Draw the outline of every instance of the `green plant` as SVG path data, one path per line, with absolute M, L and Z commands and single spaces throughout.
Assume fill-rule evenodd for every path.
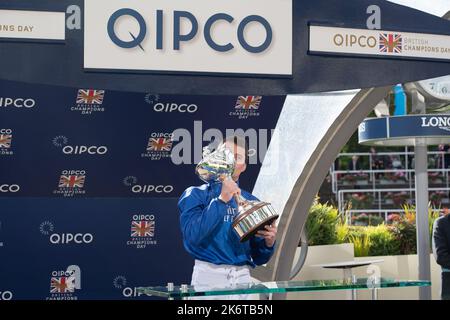
M 326 204 L 315 203 L 311 208 L 306 224 L 306 230 L 308 237 L 308 241 L 309 245 L 321 245 L 334 244 L 336 241 L 336 227 L 338 219 L 338 213 L 337 209 L 333 207 Z
M 371 243 L 370 237 L 366 234 L 363 233 L 361 236 L 350 235 L 349 241 L 350 240 L 354 245 L 354 253 L 355 257 L 365 257 L 369 255 Z
M 349 227 L 346 223 L 342 223 L 342 222 L 336 225 L 336 238 L 337 244 L 341 244 L 346 242 L 348 238 L 349 231 Z
M 393 222 L 391 227 L 392 229 L 392 233 L 397 240 L 400 246 L 400 250 L 401 254 L 416 254 L 417 252 L 416 210 L 415 206 L 409 205 L 403 205 L 404 214 L 397 221 Z M 435 211 L 435 208 L 431 206 L 430 202 L 428 208 L 429 222 L 430 242 L 430 246 L 432 242 L 433 225 L 436 219 L 439 218 L 439 212 Z M 430 251 L 431 253 L 431 246 Z
M 368 220 L 369 226 L 378 226 L 384 224 L 385 220 L 383 217 L 376 215 L 370 215 L 369 218 L 369 222 Z
M 389 227 L 384 224 L 381 224 L 377 226 L 366 227 L 365 231 L 369 238 L 370 242 L 369 256 L 397 255 L 401 254 L 400 253 L 400 248 L 399 244 L 394 236 L 391 232 Z
M 395 255 L 416 254 L 416 216 L 415 207 L 410 205 L 403 205 L 403 214 L 393 214 L 389 216 L 389 221 L 390 225 L 378 224 L 379 220 L 376 216 L 362 215 L 362 220 L 366 219 L 370 223 L 375 226 L 356 226 L 348 225 L 344 216 L 340 216 L 335 208 L 326 204 L 324 205 L 315 201 L 307 221 L 306 227 L 309 237 L 309 245 L 320 245 L 350 243 L 354 244 L 355 252 L 355 256 L 359 257 L 366 256 Z M 430 236 L 432 236 L 432 230 L 434 222 L 440 215 L 438 211 L 429 205 L 429 220 Z M 347 210 L 351 210 L 351 203 L 349 203 Z M 444 212 L 448 213 L 449 209 L 444 209 Z

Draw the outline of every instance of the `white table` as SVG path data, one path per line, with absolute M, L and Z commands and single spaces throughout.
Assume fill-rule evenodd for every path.
M 311 267 L 319 267 L 329 269 L 342 269 L 343 271 L 344 280 L 349 282 L 354 283 L 356 279 L 353 275 L 352 269 L 358 267 L 367 266 L 372 264 L 381 263 L 385 261 L 382 259 L 378 259 L 376 260 L 367 260 L 355 261 L 355 260 L 340 262 L 320 264 L 315 265 L 311 265 Z M 356 290 L 351 290 L 349 299 L 356 300 Z M 371 297 L 375 300 L 377 299 L 376 295 L 376 291 L 374 291 L 375 296 Z

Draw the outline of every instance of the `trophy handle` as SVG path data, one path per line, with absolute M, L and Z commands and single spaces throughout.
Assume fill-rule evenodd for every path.
M 248 201 L 249 200 L 245 199 L 242 195 L 234 195 L 234 198 L 239 208 L 240 207 L 241 207 L 245 205 Z
M 233 196 L 235 200 L 238 207 L 242 207 L 249 201 L 242 196 L 242 195 L 235 195 Z M 219 178 L 220 181 L 222 182 L 227 179 L 231 179 L 231 177 L 224 174 L 222 174 Z

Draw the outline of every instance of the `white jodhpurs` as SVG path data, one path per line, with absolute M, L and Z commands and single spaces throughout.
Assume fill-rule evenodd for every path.
M 249 266 L 217 265 L 199 260 L 195 260 L 195 263 L 193 271 L 191 285 L 198 291 L 209 290 L 207 291 L 231 288 L 237 285 L 242 284 L 247 284 L 255 282 L 251 279 Z M 259 300 L 259 294 L 244 294 L 240 295 L 227 295 L 205 296 L 192 298 L 190 299 L 197 300 Z

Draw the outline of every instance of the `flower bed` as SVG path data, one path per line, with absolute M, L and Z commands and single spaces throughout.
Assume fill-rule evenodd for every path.
M 315 203 L 312 207 L 306 223 L 306 230 L 308 234 L 308 240 L 310 245 L 327 245 L 347 243 L 354 243 L 355 257 L 372 256 L 403 255 L 416 254 L 416 234 L 415 215 L 414 208 L 409 206 L 403 206 L 404 212 L 402 215 L 397 214 L 393 214 L 388 217 L 388 224 L 383 223 L 376 226 L 353 226 L 346 224 L 343 217 L 338 215 L 336 208 L 326 205 Z M 432 234 L 432 227 L 435 220 L 439 217 L 439 213 L 433 213 L 430 207 L 429 216 L 430 237 Z M 369 215 L 360 215 L 360 220 L 365 220 L 369 221 Z M 445 209 L 443 214 L 449 214 L 449 210 Z
M 353 193 L 348 201 L 352 204 L 350 204 L 353 209 L 366 209 L 371 208 L 374 200 L 372 193 Z
M 407 183 L 405 175 L 405 174 L 406 173 L 398 171 L 400 172 L 392 173 L 387 173 L 384 175 L 380 177 L 380 184 L 403 184 Z
M 341 181 L 342 181 L 344 185 L 361 185 L 368 184 L 368 174 L 364 173 L 351 173 L 347 174 L 346 174 L 341 177 Z

